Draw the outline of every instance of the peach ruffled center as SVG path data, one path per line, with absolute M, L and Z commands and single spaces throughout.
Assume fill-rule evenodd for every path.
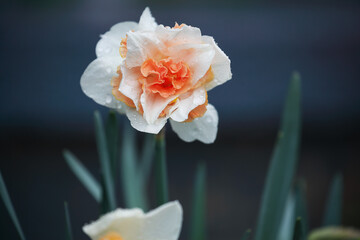
M 190 69 L 184 62 L 180 61 L 177 62 L 170 58 L 166 58 L 159 61 L 155 61 L 154 59 L 149 59 L 144 62 L 141 67 L 141 71 L 142 77 L 139 78 L 139 81 L 143 84 L 143 88 L 155 94 L 156 93 L 160 94 L 163 98 L 167 98 L 173 95 L 178 94 L 186 89 L 190 86 L 191 81 L 191 73 Z
M 108 233 L 104 236 L 99 239 L 100 240 L 123 240 L 123 238 L 118 234 L 114 232 L 109 232 L 111 233 Z

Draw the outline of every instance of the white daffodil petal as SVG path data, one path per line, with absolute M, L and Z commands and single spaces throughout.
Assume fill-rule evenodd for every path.
M 138 26 L 139 25 L 135 22 L 131 22 L 127 21 L 129 22 L 122 22 L 112 26 L 110 30 L 101 36 L 101 38 L 97 44 L 96 47 L 96 53 L 97 57 L 103 57 L 107 56 L 112 57 L 118 57 L 120 56 L 119 52 L 120 44 L 122 40 L 122 39 L 126 37 L 126 33 L 132 30 L 137 30 Z
M 162 128 L 163 128 L 167 121 L 167 119 L 165 118 L 161 118 L 157 119 L 154 123 L 150 124 L 145 120 L 141 114 L 134 109 L 127 107 L 126 114 L 128 118 L 130 121 L 132 127 L 139 131 L 154 134 L 158 134 Z
M 153 17 L 149 8 L 147 7 L 146 7 L 141 16 L 139 22 L 139 30 L 142 31 L 154 31 L 157 26 L 157 24 L 154 17 Z
M 212 143 L 215 141 L 217 133 L 218 119 L 218 115 L 216 109 L 210 104 L 207 105 L 207 110 L 204 116 L 199 118 L 194 119 L 192 122 L 178 122 L 171 120 L 170 121 L 172 128 L 177 134 L 181 139 L 187 142 L 191 142 L 195 140 L 198 140 L 202 142 L 207 144 Z
M 208 43 L 209 44 L 214 47 L 215 51 L 215 56 L 211 65 L 214 76 L 214 78 L 211 82 L 207 83 L 206 88 L 208 90 L 210 90 L 215 87 L 224 83 L 232 78 L 231 68 L 230 65 L 230 60 L 226 54 L 221 50 L 215 42 L 213 38 L 209 36 L 203 36 L 202 38 L 204 42 Z
M 141 85 L 138 80 L 140 76 L 140 69 L 138 68 L 134 68 L 130 69 L 125 67 L 122 63 L 120 67 L 121 69 L 122 75 L 122 79 L 120 83 L 119 90 L 120 92 L 133 101 L 137 109 L 139 108 L 139 100 L 142 92 L 142 88 Z
M 147 92 L 144 92 L 141 96 L 140 100 L 143 108 L 144 113 L 143 114 L 145 120 L 150 124 L 154 123 L 158 118 L 161 113 L 166 107 L 167 105 L 177 98 L 177 96 L 173 96 L 166 98 L 161 97 L 159 94 L 155 94 Z
M 184 94 L 179 97 L 179 104 L 177 109 L 170 115 L 171 119 L 178 122 L 182 122 L 188 119 L 188 116 L 191 111 L 195 108 L 205 103 L 206 101 L 206 90 L 202 87 L 200 87 L 191 92 L 188 92 Z
M 158 25 L 155 31 L 157 37 L 162 41 L 170 45 L 171 46 L 182 44 L 190 43 L 194 44 L 198 44 L 202 43 L 201 32 L 199 28 L 188 26 L 184 26 L 180 28 L 174 28 L 166 27 L 162 25 Z
M 104 215 L 96 221 L 83 227 L 83 231 L 93 240 L 99 240 L 103 236 L 110 232 L 114 232 L 118 234 L 124 239 L 138 239 L 138 234 L 142 231 L 144 224 L 144 217 L 145 215 L 141 209 L 118 209 L 114 211 Z
M 112 93 L 111 78 L 117 75 L 116 71 L 118 66 L 122 61 L 121 57 L 113 58 L 106 57 L 102 58 L 98 58 L 89 64 L 89 65 L 84 72 L 81 78 L 80 83 L 82 89 L 85 94 L 99 104 L 118 110 L 120 112 L 124 112 L 124 104 L 120 101 L 116 100 Z
M 202 78 L 209 69 L 213 60 L 215 53 L 214 48 L 209 44 L 182 44 L 174 46 L 168 48 L 170 56 L 176 60 L 185 62 L 189 66 L 192 71 L 192 81 L 194 85 L 200 78 Z
M 146 214 L 143 233 L 138 239 L 155 240 L 177 240 L 179 236 L 181 228 L 182 222 L 182 216 L 183 214 L 181 205 L 178 201 L 174 201 L 163 205 L 156 209 Z
M 128 32 L 127 45 L 126 66 L 129 68 L 141 66 L 144 61 L 149 58 L 154 58 L 161 54 L 161 49 L 164 49 L 164 45 L 156 36 L 153 32 L 144 32 L 139 31 L 137 32 Z

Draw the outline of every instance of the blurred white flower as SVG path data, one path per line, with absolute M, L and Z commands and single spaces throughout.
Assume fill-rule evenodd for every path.
M 157 24 L 151 14 L 149 8 L 145 8 L 139 22 L 122 22 L 115 25 L 102 36 L 96 47 L 97 59 L 90 63 L 81 78 L 81 86 L 85 94 L 100 104 L 117 110 L 126 114 L 134 128 L 140 131 L 156 134 L 163 128 L 169 118 L 173 129 L 184 141 L 189 141 L 199 140 L 205 143 L 214 143 L 217 133 L 218 117 L 217 112 L 213 106 L 208 104 L 207 91 L 231 79 L 230 60 L 210 36 L 202 36 L 199 28 L 177 23 L 172 28 Z
M 142 210 L 137 208 L 133 209 L 118 209 L 103 216 L 96 221 L 83 227 L 83 231 L 93 240 L 177 240 L 180 233 L 182 222 L 182 207 L 178 201 L 174 201 L 165 204 L 145 214 Z

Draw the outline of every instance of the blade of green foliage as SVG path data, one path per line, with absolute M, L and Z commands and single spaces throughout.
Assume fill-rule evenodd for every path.
M 302 221 L 301 217 L 298 217 L 295 222 L 294 230 L 293 234 L 293 238 L 291 239 L 296 240 L 302 240 L 304 235 L 302 229 L 303 229 L 302 225 Z
M 268 172 L 262 199 L 255 238 L 257 240 L 272 240 L 276 238 L 287 198 L 293 178 L 297 163 L 300 135 L 300 79 L 299 74 L 294 73 L 291 82 L 285 106 L 283 113 L 282 122 Z
M 275 239 L 280 240 L 287 240 L 292 238 L 294 229 L 295 219 L 296 218 L 295 214 L 295 210 L 297 203 L 296 204 L 296 199 L 293 193 L 290 193 L 287 198 L 287 199 L 281 222 L 279 228 L 278 237 Z
M 252 230 L 250 229 L 248 229 L 243 235 L 241 239 L 242 240 L 249 240 L 249 239 L 251 235 Z
M 139 174 L 143 180 L 140 182 L 145 183 L 148 181 L 150 174 L 154 156 L 155 148 L 155 136 L 157 135 L 151 134 L 145 134 L 145 136 L 143 146 L 141 159 L 140 164 L 140 172 Z
M 119 133 L 118 135 L 119 130 L 116 115 L 117 114 L 113 111 L 109 111 L 108 118 L 106 124 L 106 134 L 108 146 L 109 154 L 111 165 L 113 179 L 114 183 L 115 183 L 117 175 L 118 153 L 119 146 L 118 139 Z
M 343 186 L 343 179 L 342 174 L 338 173 L 333 178 L 330 190 L 327 201 L 325 214 L 324 215 L 323 222 L 323 226 L 336 226 L 341 225 L 342 206 Z
M 145 203 L 143 210 L 147 210 L 148 205 L 147 192 L 147 187 L 150 177 L 151 170 L 153 163 L 155 148 L 155 135 L 153 134 L 145 134 L 145 135 L 140 162 L 138 169 L 138 178 L 139 188 L 144 199 L 144 203 Z
M 8 211 L 8 212 L 19 235 L 21 240 L 25 240 L 25 236 L 23 232 L 20 224 L 16 214 L 15 210 L 13 206 L 9 195 L 4 181 L 2 175 L 0 171 L 0 194 L 3 200 L 5 206 Z
M 190 236 L 190 240 L 206 240 L 206 167 L 204 163 L 200 163 L 198 167 L 196 172 L 194 185 L 192 211 L 192 216 Z
M 136 207 L 142 208 L 143 210 L 147 210 L 146 196 L 144 194 L 140 185 L 140 178 L 138 177 L 137 166 L 136 143 L 135 132 L 132 127 L 127 123 L 124 128 L 122 143 L 121 164 L 121 170 L 122 182 L 125 200 L 125 204 L 127 208 L 131 208 Z
M 95 132 L 97 145 L 100 162 L 102 172 L 102 176 L 104 180 L 104 187 L 103 191 L 105 191 L 106 197 L 108 201 L 109 210 L 114 210 L 116 207 L 116 200 L 114 183 L 112 175 L 111 165 L 108 148 L 106 136 L 102 119 L 100 113 L 96 110 L 94 114 Z
M 111 209 L 109 205 L 109 201 L 108 201 L 106 192 L 104 191 L 102 191 L 101 199 L 100 206 L 99 204 L 101 214 L 105 214 L 109 212 L 110 210 L 111 212 Z M 105 189 L 104 178 L 105 177 L 101 177 L 101 185 L 102 189 Z
M 308 226 L 308 215 L 307 211 L 306 194 L 306 185 L 305 181 L 301 180 L 300 180 L 296 183 L 295 188 L 296 206 L 295 213 L 295 217 L 300 217 L 301 219 L 301 224 L 303 236 L 307 236 L 309 227 Z
M 71 225 L 70 216 L 68 208 L 68 206 L 67 202 L 64 203 L 65 217 L 65 225 L 66 235 L 65 239 L 68 240 L 73 240 L 72 230 Z
M 74 154 L 67 150 L 63 150 L 63 155 L 69 167 L 75 175 L 94 198 L 97 202 L 100 202 L 102 197 L 102 190 L 101 186 L 98 182 L 86 168 L 78 159 Z
M 156 191 L 157 203 L 159 205 L 161 205 L 169 201 L 168 192 L 168 187 L 167 170 L 166 159 L 165 138 L 165 129 L 164 129 L 159 132 L 161 133 L 156 135 L 155 152 L 155 167 L 154 165 Z

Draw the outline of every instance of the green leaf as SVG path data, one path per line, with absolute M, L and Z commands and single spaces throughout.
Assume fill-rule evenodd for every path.
M 324 215 L 323 222 L 323 226 L 332 226 L 341 225 L 342 206 L 343 188 L 343 179 L 342 174 L 338 173 L 333 178 L 330 190 L 327 201 L 325 214 Z
M 295 193 L 296 203 L 295 216 L 301 218 L 301 224 L 303 236 L 307 236 L 309 227 L 308 226 L 308 215 L 307 211 L 306 194 L 306 184 L 304 180 L 298 180 L 295 186 Z
M 294 228 L 293 239 L 294 240 L 302 240 L 304 235 L 303 232 L 302 221 L 301 217 L 298 217 L 296 220 Z
M 116 116 L 116 112 L 112 111 L 109 111 L 108 118 L 106 124 L 106 132 L 108 147 L 109 154 L 112 172 L 113 179 L 114 183 L 116 181 L 118 165 L 118 160 L 119 138 L 119 130 Z
M 300 138 L 300 77 L 298 73 L 294 73 L 291 82 L 283 114 L 281 127 L 279 132 L 277 142 L 272 157 L 266 180 L 264 191 L 263 193 L 255 238 L 257 240 L 272 240 L 276 238 L 283 213 L 286 201 L 293 179 L 297 163 Z
M 288 240 L 292 238 L 294 230 L 295 220 L 296 216 L 295 215 L 295 211 L 297 203 L 296 204 L 296 199 L 293 193 L 290 193 L 287 198 L 284 211 L 283 213 L 282 220 L 279 227 L 278 235 L 276 239 L 279 240 Z
M 64 203 L 65 217 L 65 225 L 66 235 L 65 239 L 68 240 L 73 240 L 72 230 L 71 225 L 70 216 L 68 208 L 68 206 L 67 202 Z
M 69 151 L 64 149 L 63 154 L 63 155 L 68 165 L 72 171 L 75 175 L 88 191 L 94 198 L 97 202 L 100 202 L 102 197 L 102 189 L 99 183 L 98 182 L 78 159 L 76 156 Z
M 102 172 L 102 176 L 104 180 L 104 184 L 105 188 L 103 189 L 105 192 L 107 201 L 108 201 L 109 210 L 114 210 L 116 207 L 116 200 L 114 183 L 112 175 L 111 165 L 106 136 L 101 116 L 99 112 L 95 111 L 94 115 L 95 131 L 97 145 L 101 168 Z
M 142 153 L 138 169 L 138 176 L 139 190 L 144 199 L 144 206 L 143 210 L 147 211 L 148 210 L 147 187 L 148 182 L 149 182 L 151 170 L 153 162 L 155 149 L 155 135 L 153 134 L 145 134 L 144 142 L 143 144 Z
M 242 240 L 248 240 L 250 238 L 252 230 L 250 229 L 248 229 L 243 235 L 241 239 Z
M 20 224 L 16 214 L 15 210 L 13 206 L 9 195 L 4 181 L 2 175 L 0 171 L 0 194 L 3 200 L 5 206 L 8 211 L 8 212 L 19 235 L 21 240 L 25 240 L 25 236 L 23 232 Z
M 122 143 L 121 168 L 121 172 L 123 188 L 125 200 L 125 204 L 127 208 L 132 208 L 137 207 L 147 210 L 146 196 L 144 195 L 140 186 L 140 179 L 138 176 L 137 168 L 136 141 L 135 136 L 135 132 L 132 127 L 126 124 L 124 128 Z
M 160 131 L 160 133 L 156 135 L 155 154 L 155 181 L 156 189 L 157 205 L 161 205 L 169 201 L 168 192 L 168 184 L 167 173 L 166 158 L 165 137 L 165 128 Z
M 102 191 L 101 200 L 99 207 L 100 207 L 100 211 L 102 215 L 108 213 L 110 211 L 111 211 L 109 204 L 109 202 L 107 198 L 107 195 L 105 191 Z M 101 185 L 102 189 L 105 189 L 104 179 L 105 178 L 101 177 Z
M 192 216 L 190 236 L 190 240 L 206 240 L 206 167 L 204 163 L 202 163 L 198 166 L 195 178 L 193 195 L 194 197 L 192 207 L 193 207 L 192 212 Z
M 141 183 L 145 183 L 148 181 L 150 174 L 153 161 L 154 157 L 155 147 L 155 136 L 157 135 L 151 134 L 145 134 L 145 136 L 143 146 L 141 159 L 140 164 L 140 171 L 139 175 L 142 179 Z

